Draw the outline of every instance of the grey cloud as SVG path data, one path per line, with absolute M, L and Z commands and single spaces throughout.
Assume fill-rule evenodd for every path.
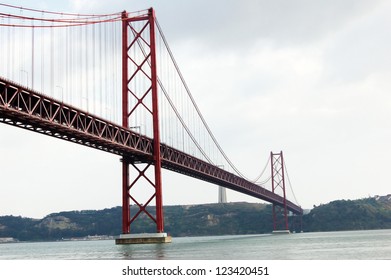
M 230 46 L 247 45 L 261 38 L 271 40 L 277 44 L 301 44 L 318 39 L 326 34 L 334 32 L 354 18 L 359 17 L 374 8 L 380 1 L 313 1 L 309 0 L 291 1 L 284 0 L 268 1 L 247 0 L 243 1 L 225 1 L 221 0 L 213 1 L 199 0 L 201 1 L 170 1 L 170 5 L 156 5 L 157 15 L 172 39 L 179 40 L 195 37 L 213 46 L 221 48 L 230 48 Z M 174 5 L 176 13 L 170 12 Z

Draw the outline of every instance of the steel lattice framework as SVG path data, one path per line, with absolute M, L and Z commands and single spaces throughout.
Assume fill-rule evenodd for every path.
M 130 233 L 130 226 L 140 214 L 143 212 L 156 223 L 158 233 L 164 232 L 164 224 L 162 194 L 161 159 L 159 122 L 158 99 L 156 56 L 155 29 L 155 17 L 154 10 L 150 9 L 147 16 L 133 17 L 128 18 L 127 13 L 123 12 L 122 16 L 123 20 L 122 35 L 122 60 L 122 124 L 124 128 L 129 128 L 129 118 L 131 118 L 138 108 L 146 110 L 152 119 L 153 129 L 153 137 L 151 154 L 152 158 L 144 168 L 139 168 L 134 162 L 123 156 L 123 216 L 122 229 L 123 233 Z M 146 203 L 140 203 L 130 192 L 140 178 L 144 178 L 155 190 Z M 149 213 L 146 208 L 153 199 L 155 199 L 156 209 L 156 217 Z M 132 183 L 129 182 L 129 165 L 130 163 L 138 174 Z M 146 80 L 147 87 L 136 90 L 138 88 L 131 86 L 139 79 Z M 137 205 L 139 210 L 132 218 L 130 212 L 130 199 Z M 144 54 L 142 60 L 137 60 L 131 55 L 138 50 Z M 138 31 L 131 23 L 137 21 L 142 22 L 141 28 Z M 146 172 L 149 168 L 153 168 L 154 178 L 149 178 Z M 129 98 L 135 99 L 134 103 L 129 102 Z M 151 100 L 151 107 L 147 100 Z
M 90 147 L 122 156 L 129 162 L 153 162 L 153 139 L 147 137 L 88 113 L 15 83 L 0 77 L 0 122 Z M 284 198 L 258 185 L 213 165 L 164 144 L 160 144 L 161 159 L 162 167 L 173 171 L 215 184 L 282 206 L 284 205 Z M 286 200 L 287 209 L 298 214 L 302 212 L 301 208 L 288 200 Z

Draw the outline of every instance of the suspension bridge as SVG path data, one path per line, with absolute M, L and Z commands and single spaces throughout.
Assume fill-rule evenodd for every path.
M 283 153 L 270 153 L 267 166 L 255 180 L 247 179 L 230 160 L 211 131 L 182 75 L 153 9 L 134 12 L 124 12 L 103 15 L 62 13 L 18 7 L 0 3 L 0 27 L 2 43 L 0 47 L 0 122 L 121 156 L 122 172 L 122 233 L 116 244 L 143 242 L 171 242 L 164 229 L 162 169 L 166 169 L 261 199 L 273 205 L 274 231 L 289 231 L 288 220 L 289 213 L 301 216 L 302 210 L 295 197 L 287 199 L 286 174 Z M 131 226 L 138 218 L 146 216 L 156 224 L 156 232 L 137 235 L 131 233 Z M 151 195 L 145 202 L 131 192 L 136 186 L 142 186 Z M 130 213 L 130 203 L 138 206 L 138 212 Z M 152 212 L 146 209 L 153 204 L 156 211 Z

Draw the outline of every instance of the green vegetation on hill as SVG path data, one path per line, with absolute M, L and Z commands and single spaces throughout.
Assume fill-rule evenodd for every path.
M 331 202 L 325 205 L 321 205 L 311 210 L 311 212 L 303 217 L 303 226 L 306 231 L 329 231 L 352 230 L 383 229 L 387 229 L 391 228 L 391 195 L 388 196 L 368 198 L 356 200 L 339 200 Z
M 270 232 L 272 228 L 271 211 L 271 206 L 266 204 L 248 203 L 229 203 L 225 204 L 213 204 L 178 206 L 164 206 L 165 224 L 165 231 L 174 237 L 183 236 L 220 235 L 227 234 L 253 234 Z M 23 241 L 56 240 L 98 235 L 117 236 L 121 230 L 122 214 L 120 206 L 102 210 L 70 211 L 50 214 L 42 219 L 34 219 L 10 216 L 0 217 L 0 237 L 12 237 L 18 240 Z M 145 213 L 141 213 L 132 225 L 132 233 L 154 232 L 156 228 L 152 220 L 147 217 Z M 155 207 L 147 207 L 148 212 L 155 216 Z M 131 207 L 132 216 L 139 210 L 135 207 Z
M 173 236 L 189 236 L 212 235 L 237 234 L 253 234 L 270 232 L 272 226 L 271 215 L 271 209 L 270 205 L 262 204 L 240 203 L 229 203 L 225 204 L 213 204 L 186 206 L 173 206 L 165 208 L 165 230 Z
M 271 232 L 273 228 L 271 205 L 254 203 L 228 203 L 224 204 L 213 204 L 178 206 L 164 206 L 165 224 L 165 231 L 174 237 L 183 236 L 218 235 L 243 234 L 258 234 Z M 10 216 L 0 216 L 0 238 L 11 237 L 21 241 L 57 240 L 98 235 L 117 236 L 121 229 L 121 207 L 100 210 L 72 211 L 51 214 L 41 219 L 35 219 Z M 339 200 L 315 207 L 309 214 L 303 216 L 303 231 L 326 231 L 347 230 L 378 229 L 391 228 L 391 196 L 385 196 L 356 200 Z M 132 226 L 132 233 L 154 232 L 156 226 L 143 212 Z M 290 216 L 289 226 L 291 230 L 300 231 L 299 218 Z M 137 213 L 137 208 L 131 207 L 131 213 Z M 148 211 L 154 215 L 154 209 L 149 206 Z
M 73 238 L 82 237 L 90 235 L 114 235 L 118 234 L 118 228 L 121 223 L 121 207 L 101 210 L 74 211 L 55 213 L 49 215 L 41 219 L 36 219 L 8 216 L 0 217 L 0 237 L 12 237 L 21 241 L 60 240 L 64 238 Z

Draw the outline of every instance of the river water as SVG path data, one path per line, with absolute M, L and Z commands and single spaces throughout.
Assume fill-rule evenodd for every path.
M 391 230 L 371 230 L 365 231 L 323 232 L 319 233 L 301 233 L 282 235 L 265 234 L 261 235 L 216 236 L 196 237 L 189 237 L 173 238 L 172 244 L 122 245 L 115 245 L 114 240 L 92 241 L 74 241 L 0 244 L 0 260 L 391 260 Z

